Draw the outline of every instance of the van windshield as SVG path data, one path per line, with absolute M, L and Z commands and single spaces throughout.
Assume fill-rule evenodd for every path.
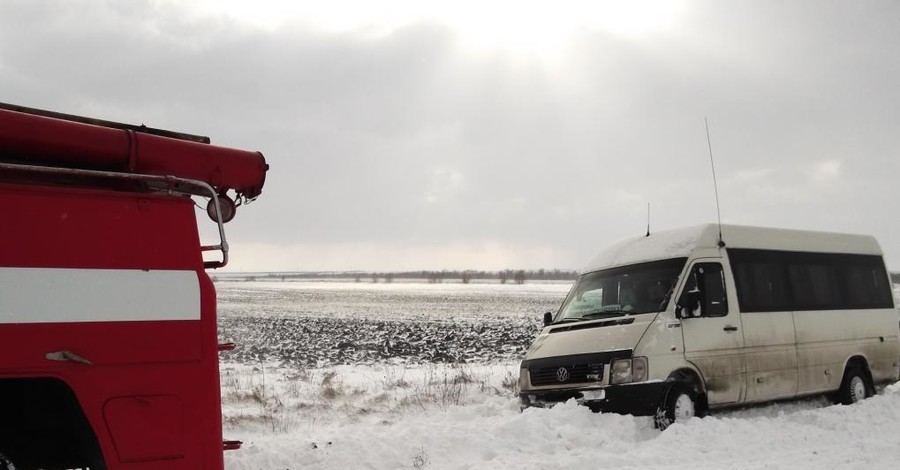
M 626 314 L 654 313 L 665 309 L 671 296 L 671 291 L 687 260 L 685 257 L 631 265 L 588 273 L 579 276 L 557 314 L 554 322 L 589 320 Z

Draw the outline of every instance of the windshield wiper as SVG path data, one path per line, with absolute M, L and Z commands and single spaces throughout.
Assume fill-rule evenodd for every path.
M 630 314 L 634 312 L 618 309 L 615 310 L 601 310 L 582 315 L 581 319 L 586 319 L 595 317 L 610 316 L 617 316 L 625 314 Z

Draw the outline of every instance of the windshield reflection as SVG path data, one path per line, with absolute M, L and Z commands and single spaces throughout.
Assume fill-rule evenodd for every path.
M 654 313 L 665 309 L 671 296 L 671 291 L 686 262 L 686 257 L 638 264 L 582 274 L 573 286 L 555 318 L 553 323 L 588 320 L 631 314 Z

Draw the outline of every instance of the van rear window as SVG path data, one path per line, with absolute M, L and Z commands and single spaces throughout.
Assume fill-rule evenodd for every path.
M 827 310 L 848 309 L 893 308 L 893 299 L 882 257 L 874 255 L 838 254 L 745 249 L 727 249 L 736 285 L 740 309 L 745 312 Z

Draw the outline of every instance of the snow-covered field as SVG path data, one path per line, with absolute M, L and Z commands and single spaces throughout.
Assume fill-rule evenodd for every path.
M 245 363 L 273 362 L 308 367 L 319 367 L 335 364 L 374 364 L 387 361 L 410 363 L 455 362 L 489 362 L 519 358 L 537 331 L 543 312 L 557 309 L 571 283 L 487 284 L 442 283 L 438 284 L 399 282 L 378 284 L 346 282 L 302 282 L 222 282 L 218 284 L 220 312 L 220 340 L 238 342 L 242 347 L 222 356 L 223 360 Z
M 536 330 L 541 312 L 555 308 L 565 294 L 568 284 L 498 285 L 427 284 L 279 283 L 218 283 L 223 337 L 256 346 L 255 354 L 233 354 L 221 366 L 225 438 L 245 441 L 242 450 L 226 453 L 226 469 L 256 469 L 553 469 L 624 468 L 677 469 L 889 469 L 900 464 L 900 385 L 891 385 L 872 398 L 854 406 L 834 406 L 822 397 L 723 412 L 672 427 L 662 433 L 653 428 L 648 418 L 591 413 L 588 409 L 570 404 L 520 413 L 514 391 L 519 365 L 514 357 Z M 376 347 L 386 339 L 397 344 L 395 358 Z M 408 350 L 398 345 L 411 340 L 422 344 Z M 408 338 L 391 339 L 396 332 L 406 333 Z M 478 331 L 490 341 L 476 341 Z M 451 337 L 439 337 L 440 332 L 453 332 Z M 372 321 L 383 328 L 366 328 Z

